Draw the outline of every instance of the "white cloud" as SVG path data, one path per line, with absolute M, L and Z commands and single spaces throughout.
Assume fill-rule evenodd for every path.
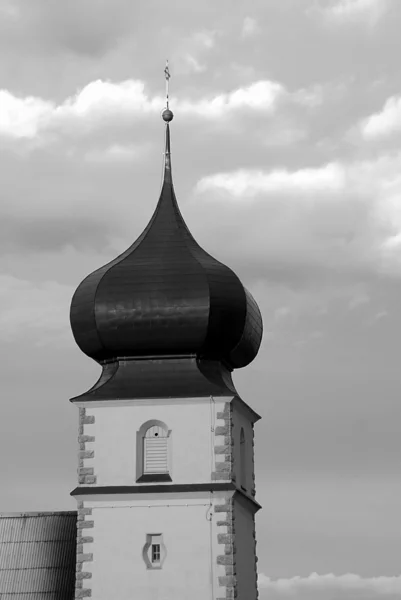
M 74 95 L 66 99 L 62 104 L 58 105 L 51 101 L 44 100 L 38 97 L 19 98 L 5 90 L 0 91 L 0 134 L 13 138 L 32 138 L 64 127 L 68 129 L 73 122 L 90 129 L 95 124 L 99 125 L 106 118 L 114 118 L 118 115 L 127 114 L 158 112 L 163 108 L 164 100 L 160 97 L 149 98 L 146 94 L 143 82 L 130 80 L 124 81 L 117 84 L 106 81 L 98 80 L 90 83 Z
M 387 137 L 397 132 L 401 132 L 401 96 L 394 96 L 387 99 L 384 106 L 381 111 L 370 116 L 362 122 L 360 129 L 362 136 L 366 139 L 374 139 L 382 137 Z
M 304 140 L 308 137 L 308 130 L 290 122 L 281 121 L 273 124 L 269 122 L 269 127 L 268 131 L 264 130 L 259 131 L 255 134 L 255 138 L 264 146 L 269 147 L 274 147 L 293 146 Z
M 372 26 L 376 24 L 379 19 L 384 15 L 388 7 L 389 0 L 337 0 L 333 5 L 320 7 L 317 9 L 329 22 L 338 24 L 350 22 L 364 22 Z
M 197 73 L 203 72 L 207 70 L 207 68 L 205 64 L 200 63 L 198 59 L 197 59 L 191 54 L 188 53 L 183 56 L 184 60 L 188 66 L 190 71 Z
M 305 89 L 301 89 L 293 94 L 294 101 L 302 105 L 306 106 L 310 108 L 314 108 L 322 104 L 323 100 L 323 87 L 320 85 L 316 85 Z
M 194 44 L 198 45 L 207 49 L 212 49 L 215 45 L 215 38 L 218 32 L 208 30 L 204 30 L 195 33 L 192 38 Z
M 112 116 L 119 112 L 134 113 L 154 113 L 160 111 L 164 104 L 164 99 L 158 97 L 150 98 L 145 91 L 145 84 L 141 81 L 131 80 L 115 83 L 108 81 L 97 80 L 88 84 L 81 90 L 73 96 L 66 99 L 64 103 L 53 108 L 53 113 L 52 117 L 55 122 L 71 117 L 90 119 L 103 118 L 108 115 Z
M 31 149 L 60 140 L 88 138 L 111 127 L 122 126 L 125 131 L 127 122 L 152 115 L 159 115 L 165 104 L 164 96 L 151 95 L 147 92 L 144 82 L 137 80 L 127 80 L 119 82 L 97 80 L 91 82 L 59 104 L 39 97 L 18 97 L 6 90 L 0 90 L 0 136 L 15 140 L 25 140 L 24 149 Z M 239 112 L 272 114 L 276 112 L 281 104 L 293 103 L 301 106 L 313 108 L 322 102 L 322 91 L 319 86 L 288 92 L 279 82 L 267 80 L 258 80 L 247 86 L 194 99 L 190 98 L 172 96 L 171 103 L 177 113 L 184 118 L 191 118 L 195 117 L 212 120 L 220 119 L 220 124 L 227 123 Z M 305 137 L 305 131 L 297 125 L 294 129 L 288 128 L 288 124 L 283 123 L 275 134 L 273 130 L 265 144 L 287 144 Z M 192 70 L 201 71 L 205 68 L 193 57 L 188 54 L 184 60 L 190 61 Z M 277 142 L 272 142 L 272 138 L 277 138 Z
M 372 323 L 376 323 L 389 316 L 389 315 L 388 311 L 384 310 L 379 310 L 374 316 L 372 320 Z
M 34 138 L 41 127 L 46 125 L 48 119 L 54 109 L 53 104 L 40 98 L 30 96 L 23 98 L 14 97 L 8 90 L 0 90 L 0 134 L 11 137 L 18 138 Z
M 385 597 L 395 595 L 401 593 L 401 575 L 397 576 L 383 576 L 364 578 L 356 574 L 352 574 L 336 575 L 332 573 L 323 575 L 313 573 L 306 577 L 301 577 L 297 576 L 289 579 L 281 579 L 273 580 L 263 574 L 259 574 L 258 579 L 258 583 L 259 587 L 273 594 L 273 598 L 285 596 L 290 596 L 298 598 L 307 598 L 309 593 L 314 592 L 320 594 L 319 598 L 324 598 L 323 593 L 331 590 L 338 592 L 351 592 L 356 591 L 372 593 Z
M 98 163 L 111 163 L 130 162 L 130 163 L 141 160 L 147 156 L 150 149 L 150 145 L 136 146 L 132 144 L 125 145 L 117 144 L 113 144 L 105 149 L 96 149 L 87 151 L 84 156 L 84 159 L 89 162 Z
M 51 340 L 62 338 L 69 336 L 69 327 L 68 318 L 70 301 L 74 290 L 69 286 L 52 281 L 39 282 L 35 283 L 30 281 L 18 279 L 10 275 L 0 274 L 0 326 L 3 340 L 11 341 L 16 339 L 31 336 L 36 340 L 37 345 L 42 345 Z
M 231 173 L 222 173 L 206 177 L 200 180 L 197 185 L 197 192 L 204 192 L 211 189 L 215 189 L 226 192 L 235 198 L 241 200 L 254 197 L 261 194 L 282 194 L 295 193 L 299 194 L 322 191 L 327 193 L 344 191 L 346 179 L 344 167 L 336 163 L 330 163 L 322 167 L 314 168 L 306 168 L 291 172 L 283 169 L 267 172 L 252 170 L 241 170 Z
M 240 88 L 228 93 L 223 93 L 207 99 L 203 99 L 194 102 L 190 101 L 178 101 L 173 105 L 177 106 L 177 112 L 182 111 L 191 114 L 196 114 L 208 118 L 221 118 L 237 110 L 245 109 L 250 110 L 273 111 L 278 100 L 284 93 L 284 89 L 279 83 L 267 80 L 263 80 L 252 84 L 244 88 Z
M 260 32 L 260 28 L 256 19 L 248 16 L 244 19 L 242 26 L 241 35 L 244 38 L 252 37 L 256 35 Z
M 57 134 L 71 135 L 72 130 L 78 132 L 80 136 L 91 133 L 95 128 L 105 127 L 112 122 L 117 122 L 121 119 L 160 113 L 165 104 L 165 99 L 161 96 L 148 96 L 143 81 L 135 80 L 128 80 L 116 83 L 98 80 L 90 83 L 60 104 L 37 97 L 20 98 L 5 90 L 0 91 L 0 135 L 18 139 L 27 139 L 40 138 L 44 141 L 50 141 Z M 177 112 L 185 116 L 198 116 L 203 118 L 216 119 L 231 115 L 236 111 L 241 110 L 270 112 L 274 110 L 280 97 L 284 97 L 286 93 L 282 85 L 277 82 L 266 80 L 262 80 L 241 88 L 200 99 L 171 98 L 171 103 Z M 200 65 L 193 64 L 194 69 L 203 69 Z
M 206 176 L 198 181 L 195 190 L 197 200 L 204 209 L 205 203 L 212 203 L 217 217 L 220 210 L 226 223 L 227 217 L 226 205 L 230 202 L 230 212 L 243 224 L 238 233 L 242 240 L 242 251 L 248 246 L 266 255 L 281 260 L 292 261 L 329 268 L 374 270 L 372 271 L 400 275 L 401 256 L 401 152 L 371 160 L 329 163 L 316 167 L 308 167 L 295 170 L 282 169 L 264 170 L 245 169 Z
M 199 73 L 207 70 L 207 60 L 210 55 L 210 51 L 215 48 L 216 40 L 219 32 L 214 30 L 206 30 L 197 31 L 186 37 L 176 47 L 172 57 L 172 63 L 174 63 L 174 72 L 180 74 L 187 74 L 188 72 Z

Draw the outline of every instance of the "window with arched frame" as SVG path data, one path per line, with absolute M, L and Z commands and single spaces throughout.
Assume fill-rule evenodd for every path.
M 241 488 L 245 490 L 247 489 L 246 474 L 246 445 L 244 428 L 241 426 L 240 435 L 240 482 Z
M 154 481 L 172 481 L 171 476 L 171 432 L 165 423 L 157 420 L 151 420 L 143 424 L 137 434 L 137 482 Z

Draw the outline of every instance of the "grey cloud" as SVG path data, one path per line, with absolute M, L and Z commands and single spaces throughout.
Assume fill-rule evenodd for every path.
M 110 225 L 103 220 L 89 217 L 83 218 L 78 214 L 74 217 L 58 219 L 46 217 L 33 221 L 31 217 L 25 218 L 12 219 L 5 217 L 0 222 L 0 252 L 35 252 L 39 253 L 51 250 L 59 250 L 70 245 L 80 251 L 91 250 L 102 250 L 107 247 L 110 233 Z

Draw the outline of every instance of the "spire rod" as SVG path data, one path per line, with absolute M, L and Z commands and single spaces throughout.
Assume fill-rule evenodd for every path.
M 166 82 L 166 108 L 169 109 L 169 84 L 170 74 L 169 69 L 168 60 L 166 60 L 166 65 L 164 71 Z
M 169 124 L 172 120 L 174 116 L 172 112 L 169 108 L 169 83 L 170 75 L 168 63 L 167 59 L 166 64 L 164 71 L 166 82 L 166 107 L 162 113 L 162 117 L 166 124 L 165 150 L 164 159 L 164 182 L 171 182 L 171 170 L 170 147 L 170 137 Z

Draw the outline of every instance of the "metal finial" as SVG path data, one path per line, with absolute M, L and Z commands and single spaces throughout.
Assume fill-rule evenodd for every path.
M 164 71 L 166 82 L 166 109 L 163 111 L 162 116 L 163 120 L 168 123 L 168 122 L 172 121 L 173 117 L 174 116 L 172 112 L 169 108 L 169 80 L 171 76 L 170 73 L 169 69 L 168 60 L 166 60 L 166 65 Z
M 166 82 L 166 104 L 167 110 L 169 107 L 169 82 L 170 76 L 171 76 L 169 71 L 168 60 L 166 60 L 166 65 L 164 70 Z

